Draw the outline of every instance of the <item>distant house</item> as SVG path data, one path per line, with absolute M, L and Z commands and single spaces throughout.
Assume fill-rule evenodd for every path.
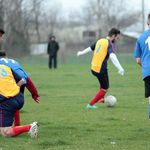
M 91 30 L 87 30 L 83 31 L 83 36 L 84 46 L 87 47 L 92 44 L 92 43 L 96 41 L 96 32 Z
M 121 40 L 120 39 L 117 43 L 119 44 L 117 44 L 118 46 L 119 52 L 124 53 L 133 53 L 135 45 L 137 39 L 140 35 L 142 33 L 137 32 L 127 31 L 121 31 L 122 35 Z

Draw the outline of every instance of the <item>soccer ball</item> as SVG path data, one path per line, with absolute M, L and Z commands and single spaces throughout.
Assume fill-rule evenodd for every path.
M 105 103 L 108 107 L 112 107 L 116 105 L 117 101 L 116 97 L 111 95 L 105 97 L 105 102 L 104 100 Z

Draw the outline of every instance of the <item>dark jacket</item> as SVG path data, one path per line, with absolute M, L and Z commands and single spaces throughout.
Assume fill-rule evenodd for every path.
M 59 49 L 59 44 L 55 41 L 50 41 L 48 42 L 47 53 L 52 56 L 56 56 Z

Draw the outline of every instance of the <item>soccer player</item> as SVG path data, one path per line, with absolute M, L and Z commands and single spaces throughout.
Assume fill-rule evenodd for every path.
M 20 88 L 25 82 L 23 78 L 22 78 L 13 71 L 12 71 L 10 67 L 4 65 L 0 65 L 0 134 L 5 137 L 14 137 L 25 132 L 27 132 L 30 134 L 31 138 L 33 138 L 37 137 L 38 127 L 37 122 L 34 122 L 31 124 L 26 125 L 22 126 L 13 126 L 13 120 L 15 112 L 23 107 L 24 102 L 24 98 L 22 93 L 20 92 Z
M 6 53 L 4 51 L 0 51 L 0 64 L 1 64 L 5 65 L 9 67 L 14 71 L 25 80 L 26 84 L 25 84 L 20 87 L 20 92 L 24 94 L 24 91 L 25 85 L 31 94 L 32 96 L 32 97 L 35 101 L 35 102 L 39 103 L 40 99 L 40 97 L 37 90 L 36 89 L 35 85 L 34 84 L 28 75 L 22 68 L 18 62 L 13 59 L 9 59 L 6 57 Z M 19 126 L 20 124 L 20 112 L 18 111 L 16 111 L 15 116 L 14 124 L 15 126 Z
M 142 77 L 144 81 L 145 85 L 145 98 L 148 98 L 149 103 L 148 112 L 148 116 L 150 120 L 150 14 L 148 15 L 147 24 L 149 28 L 149 29 L 144 32 L 138 39 L 135 46 L 134 54 L 136 59 L 136 63 L 141 66 L 142 72 Z
M 40 99 L 40 97 L 36 88 L 30 77 L 28 75 L 22 68 L 18 62 L 12 59 L 8 59 L 6 56 L 6 55 L 5 51 L 0 51 L 0 64 L 4 64 L 4 65 L 8 66 L 20 76 L 26 81 L 26 84 L 22 85 L 20 89 L 20 90 L 24 95 L 24 91 L 25 85 L 31 94 L 33 99 L 38 103 L 39 103 Z M 15 126 L 19 126 L 20 124 L 20 114 L 18 110 L 15 114 L 15 120 L 14 124 Z M 5 33 L 1 28 L 0 30 L 0 41 L 2 41 L 2 37 Z
M 91 71 L 94 76 L 97 77 L 98 80 L 100 85 L 99 86 L 99 90 L 98 92 L 89 103 L 87 106 L 88 109 L 94 109 L 98 107 L 94 104 L 98 102 L 104 102 L 104 97 L 109 87 L 109 81 L 107 67 L 107 62 L 109 58 L 110 58 L 115 67 L 118 69 L 118 73 L 123 76 L 124 74 L 124 70 L 120 64 L 113 50 L 113 46 L 112 44 L 116 42 L 119 38 L 120 32 L 118 29 L 114 28 L 112 28 L 109 32 L 107 37 L 99 39 L 98 41 L 89 47 L 83 50 L 84 51 L 79 51 L 77 52 L 77 56 L 83 55 L 89 52 L 92 52 L 93 50 L 93 56 L 91 64 Z

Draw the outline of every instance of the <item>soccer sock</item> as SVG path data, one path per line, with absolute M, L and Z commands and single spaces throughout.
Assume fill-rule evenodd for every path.
M 25 132 L 28 132 L 30 130 L 31 126 L 31 124 L 27 125 L 21 126 L 12 127 L 14 128 L 10 129 L 11 130 L 10 133 L 11 136 L 16 136 Z
M 93 105 L 101 99 L 103 99 L 107 91 L 107 90 L 101 88 L 99 91 L 91 101 L 91 102 L 88 104 Z
M 27 82 L 26 86 L 28 90 L 29 90 L 32 95 L 32 97 L 35 101 L 39 96 L 38 92 L 34 84 L 30 78 L 28 76 L 27 81 Z
M 18 109 L 15 113 L 14 118 L 14 126 L 20 126 L 20 111 Z

